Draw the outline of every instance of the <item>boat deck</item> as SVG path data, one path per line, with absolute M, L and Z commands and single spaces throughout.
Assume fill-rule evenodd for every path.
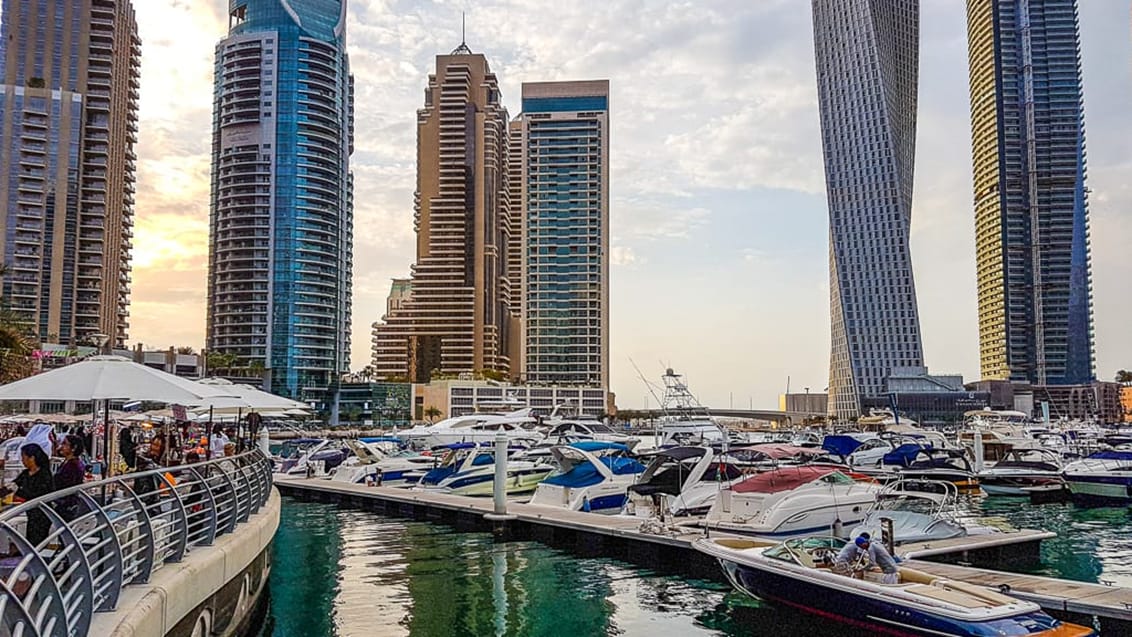
M 1080 623 L 1096 623 L 1132 634 L 1132 589 L 1077 582 L 927 561 L 924 557 L 967 562 L 972 555 L 992 555 L 1000 563 L 1011 561 L 1018 551 L 1035 553 L 1041 541 L 1056 535 L 1042 530 L 1020 531 L 917 543 L 896 548 L 898 554 L 908 558 L 906 566 L 937 576 L 1008 591 L 1011 596 L 1033 601 L 1049 611 Z M 709 570 L 719 577 L 717 565 L 692 548 L 692 542 L 706 535 L 702 529 L 645 524 L 644 518 L 587 513 L 510 501 L 506 509 L 511 525 L 525 528 L 533 539 L 558 541 L 569 535 L 580 549 L 607 552 L 633 560 L 647 552 L 671 567 L 702 577 Z M 389 514 L 452 523 L 472 522 L 484 526 L 483 515 L 493 513 L 493 499 L 462 496 L 427 491 L 337 483 L 322 478 L 275 478 L 275 485 L 285 494 L 370 508 Z M 710 536 L 755 544 L 758 540 L 712 530 Z
M 1066 580 L 916 560 L 908 560 L 906 566 L 937 576 L 996 589 L 1011 596 L 1037 603 L 1046 609 L 1083 616 L 1093 616 L 1118 619 L 1125 622 L 1132 622 L 1132 588 L 1119 587 Z

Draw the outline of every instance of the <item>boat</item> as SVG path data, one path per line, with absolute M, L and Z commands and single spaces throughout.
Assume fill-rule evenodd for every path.
M 1132 450 L 1123 445 L 1114 449 L 1093 453 L 1086 458 L 1068 463 L 1063 470 L 1063 476 L 1074 499 L 1082 502 L 1097 501 L 1101 503 L 1132 504 Z
M 537 420 L 530 407 L 503 414 L 494 414 L 480 413 L 448 418 L 431 425 L 422 425 L 400 432 L 399 437 L 414 448 L 428 449 L 458 443 L 483 442 L 491 442 L 501 433 L 514 442 L 524 442 L 531 444 L 541 438 L 542 434 L 534 429 L 537 424 Z
M 1059 453 L 1054 449 L 1042 447 L 1015 447 L 993 466 L 979 472 L 978 477 L 981 488 L 989 495 L 1028 496 L 1035 491 L 1065 488 L 1065 481 L 1061 474 L 1064 464 Z
M 721 491 L 699 526 L 738 534 L 777 539 L 827 533 L 840 536 L 843 530 L 861 522 L 883 488 L 879 483 L 860 474 L 849 475 L 833 467 L 821 465 L 801 465 L 779 468 L 749 477 Z
M 744 478 L 744 470 L 733 457 L 709 447 L 699 446 L 682 446 L 650 453 L 651 460 L 637 483 L 629 487 L 625 510 L 625 514 L 648 518 L 669 515 L 681 516 L 707 512 L 721 489 Z
M 1000 529 L 980 524 L 972 520 L 964 520 L 957 514 L 958 489 L 953 483 L 944 481 L 897 481 L 889 484 L 878 494 L 875 502 L 864 515 L 864 519 L 844 537 L 851 538 L 866 532 L 877 538 L 883 537 L 882 532 L 890 531 L 895 545 L 977 535 L 1000 533 Z M 891 520 L 891 527 L 884 521 Z
M 598 441 L 581 441 L 565 445 L 555 446 L 550 449 L 554 471 L 537 485 L 529 504 L 564 508 L 570 510 L 608 514 L 620 512 L 627 497 L 627 490 L 645 470 L 645 466 L 629 455 L 629 448 L 621 444 Z
M 664 384 L 664 392 L 660 400 L 660 409 L 664 414 L 659 423 L 657 448 L 678 446 L 723 444 L 729 440 L 727 434 L 711 416 L 709 411 L 691 393 L 682 375 L 676 373 L 669 367 L 661 378 Z
M 495 449 L 493 444 L 458 443 L 448 446 L 449 451 L 439 465 L 425 474 L 415 488 L 469 496 L 493 496 L 495 475 Z M 508 459 L 506 470 L 505 494 L 511 495 L 528 493 L 534 490 L 538 483 L 553 471 L 554 466 L 538 461 Z M 521 448 L 509 448 L 509 456 Z
M 620 444 L 631 450 L 641 441 L 638 437 L 618 432 L 604 423 L 596 420 L 577 418 L 548 419 L 543 422 L 549 429 L 540 444 L 564 444 L 584 440 L 600 441 Z
M 387 453 L 374 443 L 362 439 L 354 441 L 346 441 L 346 445 L 353 454 L 334 469 L 330 477 L 332 481 L 353 484 L 370 484 L 389 487 L 401 487 L 410 486 L 418 482 L 423 475 L 437 464 L 440 458 L 407 450 L 394 453 Z
M 965 452 L 960 450 L 920 446 L 917 442 L 903 445 L 884 456 L 882 466 L 892 477 L 908 480 L 915 479 L 929 481 L 941 480 L 951 482 L 961 489 L 978 489 L 977 477 Z
M 310 476 L 325 477 L 348 457 L 348 452 L 340 442 L 319 438 L 296 438 L 284 441 L 278 455 L 274 459 L 274 472 L 289 476 Z
M 892 584 L 881 583 L 881 573 L 854 570 L 847 574 L 836 573 L 829 567 L 847 540 L 831 537 L 813 536 L 772 543 L 736 538 L 701 538 L 692 543 L 695 549 L 717 559 L 731 584 L 746 594 L 856 627 L 866 634 L 881 635 L 963 636 L 968 635 L 1028 635 L 1036 637 L 1088 637 L 1097 635 L 1092 629 L 1062 622 L 1044 613 L 1037 604 L 1012 598 L 992 589 L 939 577 L 906 567 L 899 569 L 899 582 Z

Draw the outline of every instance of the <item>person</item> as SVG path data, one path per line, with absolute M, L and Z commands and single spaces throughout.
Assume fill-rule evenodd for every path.
M 137 456 L 136 471 L 141 472 L 148 471 L 159 468 L 161 460 L 164 454 L 164 439 L 159 435 L 154 435 L 146 452 Z M 157 502 L 161 496 L 157 493 L 160 481 L 153 473 L 134 478 L 133 490 L 147 506 Z
M 232 442 L 229 442 L 224 445 L 223 451 L 223 455 L 226 457 L 234 456 L 236 453 L 236 444 Z
M 50 460 L 39 444 L 29 443 L 21 446 L 21 460 L 25 468 L 15 479 L 16 486 L 15 499 L 22 501 L 28 501 L 48 494 L 54 491 L 54 482 L 50 470 Z M 25 538 L 33 545 L 37 545 L 47 538 L 51 525 L 50 518 L 39 508 L 28 511 Z M 3 491 L 8 492 L 7 487 Z
M 897 562 L 880 543 L 872 543 L 870 533 L 863 532 L 854 541 L 846 544 L 835 558 L 833 571 L 850 575 L 854 564 L 861 560 L 871 567 L 879 568 L 883 573 L 883 584 L 899 584 L 899 576 Z
M 218 458 L 224 456 L 224 447 L 229 441 L 228 437 L 224 434 L 221 425 L 217 424 L 214 428 L 209 441 L 210 458 Z
M 54 485 L 57 490 L 84 484 L 86 471 L 84 464 L 80 457 L 83 452 L 83 442 L 81 436 L 74 434 L 67 434 L 58 445 L 58 449 L 64 460 L 57 470 L 54 476 Z M 60 499 L 56 505 L 56 510 L 65 521 L 71 521 L 79 514 L 80 500 L 77 496 L 72 495 Z

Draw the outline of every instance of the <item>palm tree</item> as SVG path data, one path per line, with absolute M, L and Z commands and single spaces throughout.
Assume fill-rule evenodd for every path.
M 30 335 L 30 330 L 27 324 L 19 316 L 7 309 L 0 307 L 0 384 L 6 383 L 21 379 L 31 375 L 35 370 L 33 355 L 35 344 Z
M 1122 369 L 1118 371 L 1115 378 L 1116 382 L 1123 383 L 1132 383 L 1132 371 Z
M 431 406 L 426 407 L 424 411 L 424 416 L 431 422 L 436 418 L 441 415 L 441 411 L 437 407 L 429 405 Z

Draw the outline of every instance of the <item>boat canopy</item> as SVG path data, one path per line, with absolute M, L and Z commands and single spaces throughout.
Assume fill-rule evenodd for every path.
M 1088 459 L 1112 460 L 1127 461 L 1132 461 L 1132 451 L 1114 450 L 1107 450 L 1094 453 L 1088 456 Z
M 613 450 L 626 452 L 630 451 L 628 447 L 622 444 L 604 441 L 589 440 L 573 442 L 569 444 L 570 447 L 584 451 L 589 452 Z
M 827 435 L 822 442 L 822 449 L 843 457 L 847 456 L 864 443 L 853 436 L 845 435 Z
M 745 447 L 745 449 L 757 451 L 772 459 L 778 459 L 794 457 L 801 455 L 819 455 L 825 452 L 823 449 L 810 448 L 786 444 L 769 443 Z
M 590 462 L 581 462 L 576 464 L 567 472 L 549 476 L 542 482 L 546 484 L 574 488 L 580 488 L 601 483 L 604 478 L 594 464 Z M 620 457 L 604 457 L 596 459 L 609 468 L 614 475 L 623 475 L 638 474 L 645 471 L 644 465 L 632 458 Z
M 885 465 L 898 465 L 908 467 L 925 448 L 919 444 L 912 444 L 910 443 L 901 445 L 883 456 L 882 463 Z
M 731 486 L 732 491 L 743 493 L 777 493 L 791 490 L 833 473 L 840 473 L 836 468 L 825 466 L 817 466 L 808 465 L 804 466 L 783 468 L 762 473 Z
M 660 450 L 652 454 L 647 454 L 657 457 L 663 457 L 675 460 L 680 461 L 695 457 L 698 457 L 710 452 L 710 449 L 704 447 L 686 446 Z

